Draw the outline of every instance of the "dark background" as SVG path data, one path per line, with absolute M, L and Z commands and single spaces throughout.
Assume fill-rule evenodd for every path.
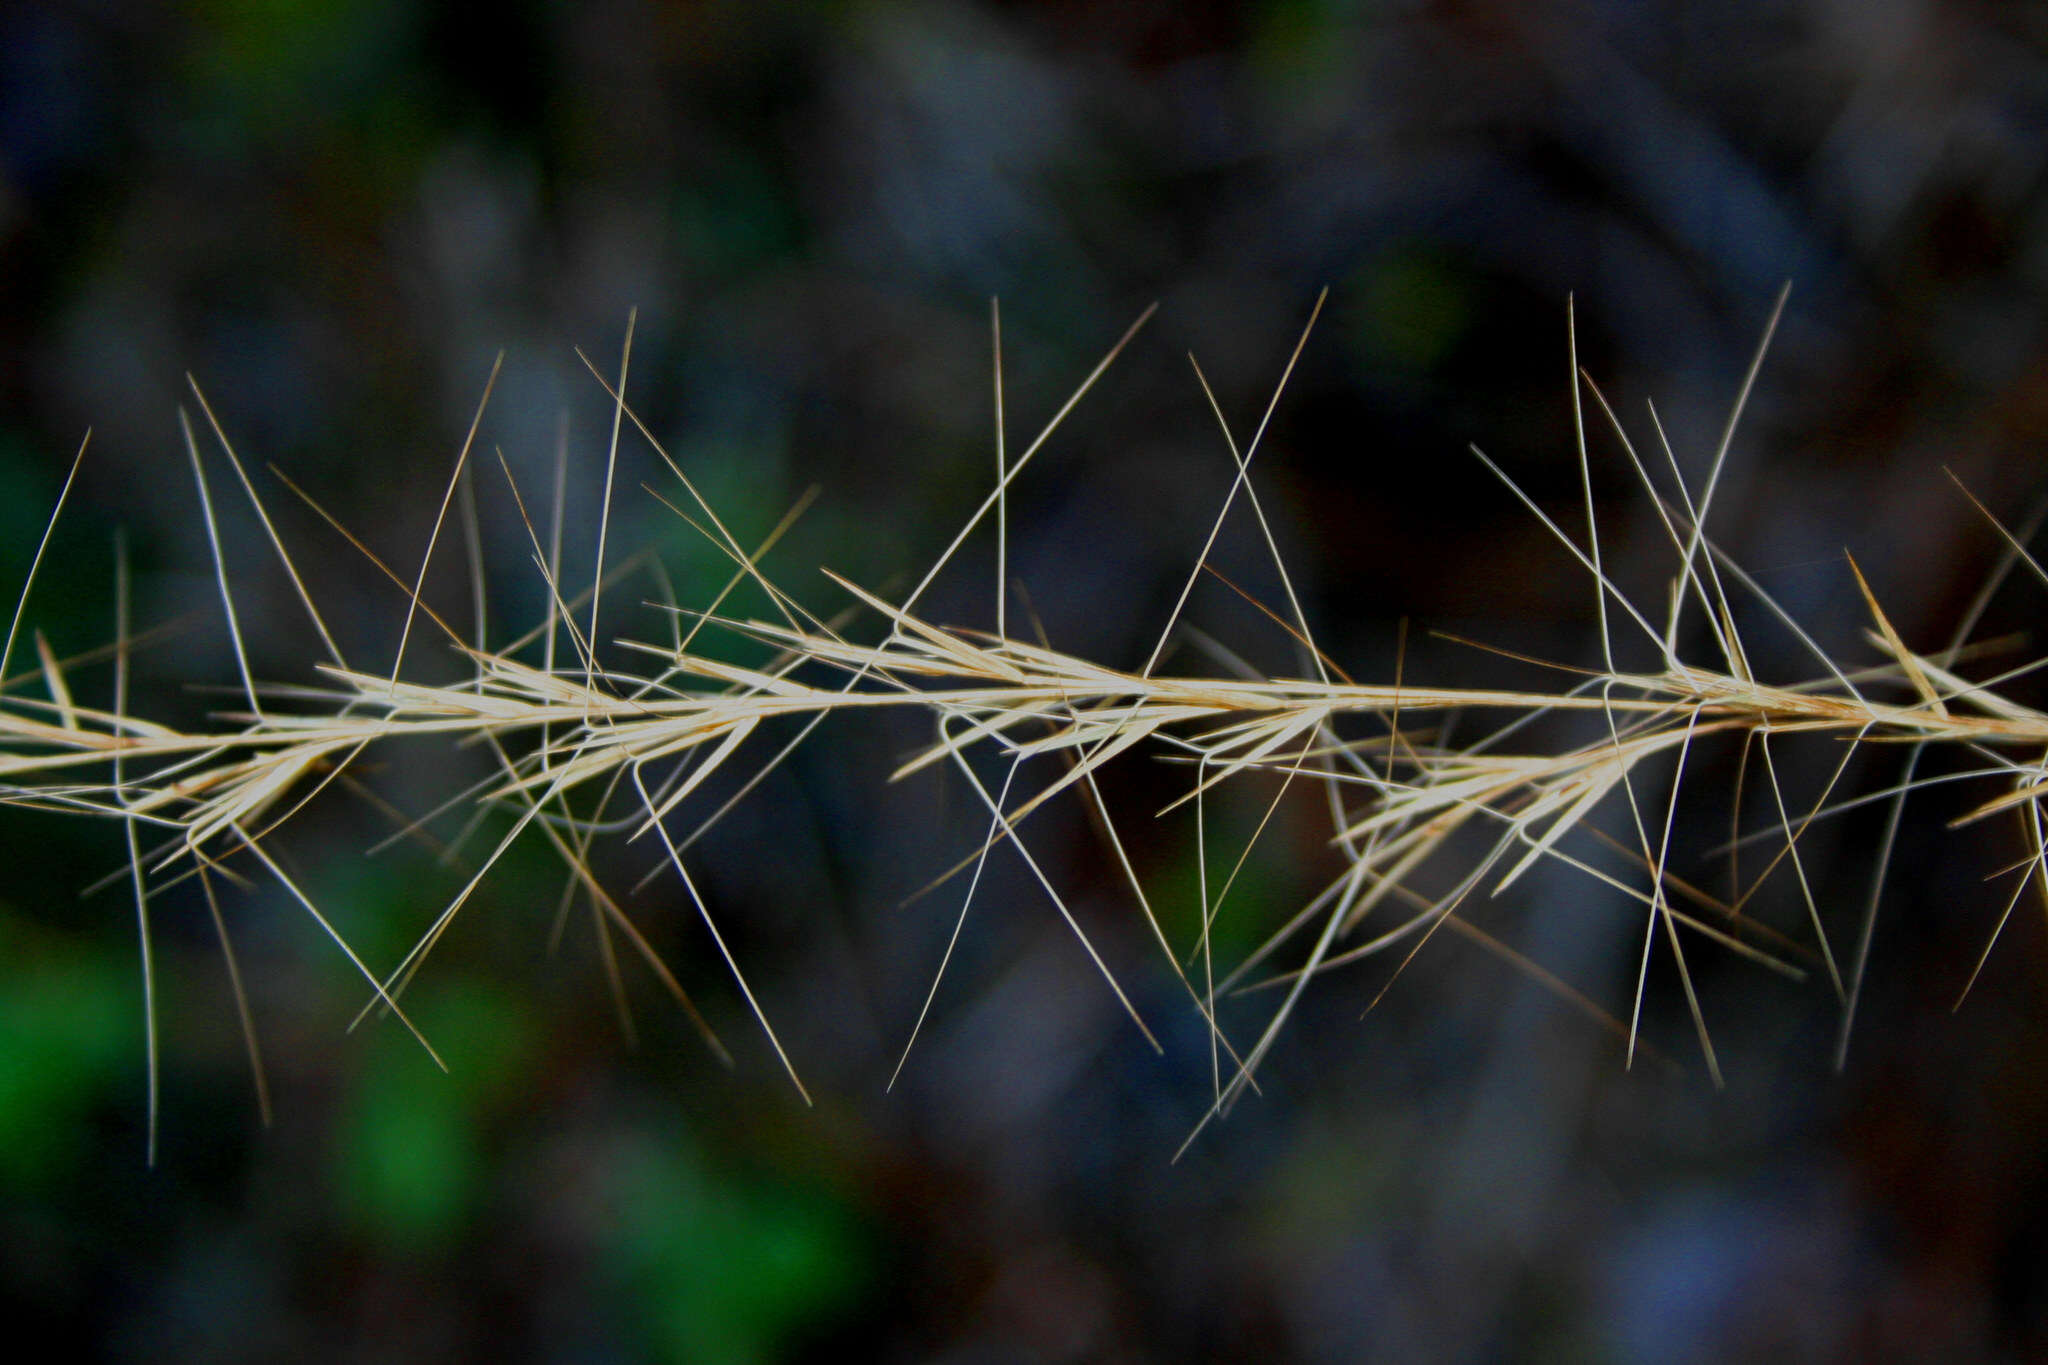
M 252 465 L 273 460 L 396 565 L 414 566 L 494 355 L 506 360 L 482 433 L 544 506 L 560 419 L 569 430 L 569 563 L 592 563 L 610 407 L 571 349 L 611 372 L 637 306 L 630 398 L 749 544 L 813 482 L 824 494 L 768 567 L 817 609 L 844 605 L 817 565 L 900 591 L 943 547 L 993 478 L 988 299 L 1001 297 L 1013 452 L 1148 302 L 1161 310 L 1015 490 L 1009 562 L 1055 645 L 1125 668 L 1142 664 L 1229 482 L 1230 464 L 1184 356 L 1194 351 L 1241 432 L 1254 424 L 1320 288 L 1331 292 L 1256 470 L 1319 643 L 1358 678 L 1391 678 L 1399 621 L 1413 622 L 1404 676 L 1481 686 L 1544 676 L 1429 635 L 1435 629 L 1582 665 L 1599 659 L 1586 578 L 1475 459 L 1474 441 L 1559 517 L 1577 518 L 1565 301 L 1576 295 L 1579 354 L 1647 447 L 1650 397 L 1690 473 L 1704 469 L 1781 281 L 1793 295 L 1722 480 L 1718 537 L 1846 660 L 1869 662 L 1846 545 L 1911 643 L 1939 646 L 1999 544 L 1942 470 L 2014 523 L 2040 495 L 2048 405 L 2048 16 L 2039 6 L 1819 0 L 1732 4 L 499 4 L 212 0 L 182 5 L 14 3 L 0 21 L 0 565 L 17 584 L 81 433 L 96 435 L 27 615 L 63 654 L 112 638 L 114 528 L 130 537 L 140 624 L 183 623 L 139 663 L 145 710 L 195 724 L 235 675 L 176 415 L 190 370 Z M 2024 903 L 1963 1010 L 1949 1011 L 2007 896 L 2011 827 L 1943 828 L 1963 798 L 1933 793 L 1908 810 L 1847 1071 L 1833 1072 L 1834 999 L 1702 947 L 1692 959 L 1730 1083 L 1708 1084 L 1667 962 L 1651 970 L 1647 1065 L 1523 973 L 1441 935 L 1362 1022 L 1392 963 L 1361 964 L 1311 989 L 1253 1099 L 1169 1165 L 1209 1096 L 1204 1039 L 1077 806 L 1040 816 L 1034 845 L 1168 1047 L 1152 1055 L 1015 859 L 994 862 L 904 1082 L 883 1093 L 957 912 L 958 891 L 898 905 L 981 836 L 969 791 L 941 775 L 884 785 L 920 727 L 835 720 L 697 856 L 708 893 L 819 1103 L 798 1102 L 685 902 L 660 882 L 629 903 L 738 1054 L 724 1071 L 642 971 L 626 969 L 638 1045 L 623 1040 L 586 919 L 546 951 L 562 875 L 536 840 L 496 871 L 409 997 L 453 1070 L 444 1078 L 392 1027 L 345 1033 L 361 983 L 274 886 L 228 898 L 278 1109 L 261 1129 L 206 908 L 184 888 L 157 903 L 165 1066 L 161 1161 L 144 1168 L 142 1024 L 131 905 L 80 890 L 123 862 L 118 830 L 12 813 L 0 827 L 0 1284 L 12 1336 L 115 1359 L 1192 1359 L 2037 1359 L 2048 1352 L 2048 1038 L 2040 909 Z M 391 819 L 337 791 L 280 842 L 369 962 L 391 964 L 464 879 L 412 844 L 365 858 Z M 1612 1011 L 1629 1007 L 1641 916 L 1606 890 L 1559 869 L 1470 913 Z M 266 473 L 258 484 L 351 658 L 390 661 L 404 599 Z M 260 677 L 311 682 L 317 642 L 216 459 L 227 558 Z M 608 555 L 655 547 L 685 604 L 708 601 L 726 566 L 639 486 L 673 484 L 643 442 L 623 444 Z M 1329 874 L 1314 804 L 1287 805 L 1218 931 L 1242 953 Z M 1186 775 L 1135 757 L 1112 790 L 1144 875 L 1184 931 L 1196 874 L 1188 819 L 1148 820 Z M 1670 568 L 1615 440 L 1595 426 L 1596 494 L 1618 577 L 1654 608 Z M 493 639 L 533 622 L 542 599 L 494 457 L 477 480 Z M 1878 814 L 1816 826 L 1805 864 L 1840 943 L 1869 895 Z M 485 769 L 427 745 L 372 757 L 365 782 L 414 813 Z M 1301 667 L 1284 635 L 1210 582 L 1189 617 L 1262 669 Z M 926 604 L 938 620 L 989 626 L 995 552 L 984 534 Z M 1728 824 L 1728 756 L 1703 755 L 1681 842 L 1693 877 Z M 1240 517 L 1215 559 L 1276 604 L 1278 581 Z M 460 538 L 439 554 L 428 598 L 470 622 Z M 607 599 L 616 628 L 659 637 L 641 577 Z M 1270 791 L 1247 788 L 1212 818 L 1241 841 Z M 2042 597 L 2016 584 L 1985 630 L 2026 629 Z M 1790 795 L 1811 803 L 1835 758 L 1802 752 Z M 649 865 L 639 845 L 600 855 L 620 889 Z M 416 635 L 409 669 L 454 677 L 448 651 Z M 1882 786 L 1897 765 L 1882 753 L 1851 769 L 1848 791 Z M 1758 665 L 1789 681 L 1814 665 L 1781 642 Z M 1271 996 L 1231 1016 L 1249 1037 Z

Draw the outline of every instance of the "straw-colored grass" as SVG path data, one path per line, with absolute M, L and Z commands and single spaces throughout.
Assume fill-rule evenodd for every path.
M 798 1074 L 691 875 L 691 846 L 828 717 L 909 707 L 933 719 L 935 739 L 894 775 L 950 765 L 987 810 L 988 838 L 953 867 L 964 883 L 954 942 L 991 852 L 1006 845 L 1025 862 L 1145 1038 L 1153 1035 L 1031 851 L 1020 826 L 1049 800 L 1083 800 L 1108 836 L 1130 900 L 1212 1037 L 1214 1117 L 1248 1087 L 1310 981 L 1343 963 L 1395 950 L 1404 964 L 1442 927 L 1476 940 L 1604 1020 L 1602 1009 L 1460 916 L 1469 899 L 1505 889 L 1543 860 L 1566 865 L 1634 900 L 1642 915 L 1637 985 L 1625 1019 L 1607 1019 L 1635 1054 L 1651 957 L 1667 951 L 1677 967 L 1707 1070 L 1721 1074 L 1687 954 L 1726 950 L 1793 978 L 1821 977 L 1841 1003 L 1844 1050 L 1865 971 L 1876 888 L 1853 945 L 1831 940 L 1800 850 L 1813 819 L 1867 799 L 1829 803 L 1850 754 L 1883 741 L 1911 746 L 1879 858 L 1880 873 L 1927 745 L 1956 751 L 1991 789 L 1972 816 L 2017 813 L 2028 848 L 2006 915 L 2031 881 L 2048 892 L 2040 803 L 2047 786 L 2048 717 L 1959 674 L 1981 602 L 1943 652 L 1909 649 L 1861 579 L 1878 664 L 1853 670 L 1835 662 L 1705 535 L 1721 472 L 1778 313 L 1774 311 L 1717 449 L 1690 480 L 1656 425 L 1655 474 L 1572 354 L 1574 409 L 1589 394 L 1639 477 L 1673 557 L 1662 613 L 1642 611 L 1609 579 L 1595 523 L 1583 415 L 1576 430 L 1586 524 L 1575 532 L 1524 498 L 1594 585 L 1600 659 L 1557 690 L 1482 690 L 1354 681 L 1320 652 L 1275 549 L 1285 601 L 1268 612 L 1300 645 L 1304 677 L 1183 677 L 1160 672 L 1225 517 L 1248 514 L 1274 547 L 1250 469 L 1310 329 L 1305 328 L 1256 431 L 1241 445 L 1195 369 L 1237 473 L 1180 599 L 1141 668 L 1113 668 L 1012 636 L 1004 607 L 1007 491 L 1146 320 L 1133 324 L 1030 444 L 1014 456 L 1003 441 L 1000 318 L 995 318 L 996 486 L 917 584 L 897 601 L 834 579 L 881 633 L 813 615 L 766 575 L 761 563 L 801 506 L 761 546 L 743 547 L 624 399 L 631 325 L 615 385 L 590 366 L 614 404 L 597 564 L 579 593 L 561 562 L 559 504 L 546 548 L 506 462 L 496 460 L 549 596 L 546 620 L 511 642 L 464 639 L 420 595 L 452 506 L 469 515 L 480 402 L 416 572 L 400 573 L 357 545 L 405 598 L 394 665 L 369 671 L 345 661 L 221 424 L 193 385 L 213 456 L 186 422 L 183 432 L 247 707 L 196 733 L 153 723 L 130 709 L 126 566 L 121 564 L 113 710 L 80 705 L 39 635 L 37 669 L 6 678 L 49 533 L 38 548 L 0 656 L 0 803 L 114 820 L 124 830 L 143 971 L 154 1151 L 156 1042 L 150 901 L 188 877 L 200 881 L 231 970 L 260 1088 L 262 1063 L 212 883 L 274 877 L 365 978 L 368 1004 L 403 1021 L 406 985 L 506 851 L 521 837 L 546 841 L 596 922 L 616 989 L 615 938 L 637 955 L 726 1054 L 588 856 L 595 837 L 653 838 L 794 1082 Z M 266 846 L 275 833 L 373 747 L 398 736 L 481 747 L 495 758 L 495 777 L 462 798 L 472 810 L 508 812 L 511 823 L 405 957 L 378 970 L 361 959 Z M 1200 846 L 1201 926 L 1193 942 L 1174 942 L 1127 849 L 1133 837 L 1097 787 L 1103 766 L 1141 747 L 1185 764 L 1197 820 L 1217 786 L 1263 774 L 1273 791 L 1254 841 L 1289 794 L 1320 790 L 1342 870 L 1242 962 L 1216 963 L 1210 927 L 1250 848 L 1225 871 Z M 661 497 L 733 561 L 730 583 L 703 611 L 675 612 L 671 638 L 596 647 L 604 588 L 637 565 L 604 563 L 619 440 L 636 429 L 676 481 Z M 1672 834 L 1689 757 L 1709 737 L 1737 738 L 1773 797 L 1775 856 L 1740 895 L 1719 900 L 1671 872 Z M 318 685 L 267 689 L 250 674 L 234 590 L 221 559 L 208 461 L 226 462 L 326 649 Z M 996 630 L 945 629 L 920 617 L 919 604 L 971 534 L 998 542 Z M 1851 740 L 1816 803 L 1796 810 L 1783 793 L 1776 741 L 1804 734 Z M 1739 623 L 1762 613 L 1811 650 L 1815 676 L 1779 685 L 1754 676 Z M 1743 912 L 1750 895 L 1774 873 L 1798 882 L 1808 934 L 1795 942 Z M 469 665 L 460 684 L 424 685 L 403 670 L 415 630 L 437 632 Z M 1253 1033 L 1233 1039 L 1217 1014 L 1221 996 L 1263 988 L 1279 995 Z M 1517 749 L 1538 718 L 1597 717 L 1584 741 Z M 733 632 L 760 646 L 752 667 L 719 661 L 696 645 L 705 629 Z M 1452 747 L 1434 739 L 1450 711 L 1495 717 L 1483 738 Z M 722 615 L 728 594 L 748 583 L 772 606 L 768 620 Z M 739 763 L 749 775 L 720 806 L 702 810 L 707 781 Z M 1692 612 L 1712 647 L 1708 663 L 1679 657 Z M 796 733 L 763 757 L 757 733 L 794 720 Z M 1013 798 L 1020 770 L 1053 765 L 1028 797 Z M 2018 538 L 2001 530 L 2014 562 L 2042 572 Z M 1621 652 L 1654 660 L 1648 669 L 1618 666 Z

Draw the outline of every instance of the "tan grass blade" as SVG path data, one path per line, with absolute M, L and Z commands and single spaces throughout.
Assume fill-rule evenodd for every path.
M 500 351 L 495 358 L 478 404 L 452 470 L 423 555 L 420 571 L 409 592 L 409 604 L 394 660 L 390 681 L 395 688 L 401 674 L 415 614 L 422 608 L 421 596 L 425 578 L 449 507 L 503 365 L 504 352 Z M 461 637 L 444 624 L 440 623 L 443 629 L 459 642 Z
M 7 669 L 26 605 L 43 558 L 90 442 L 92 432 L 88 429 L 70 466 L 32 558 L 22 586 L 4 643 L 0 645 L 0 679 L 6 679 Z

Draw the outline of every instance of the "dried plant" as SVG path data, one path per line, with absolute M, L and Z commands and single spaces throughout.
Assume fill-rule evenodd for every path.
M 1399 949 L 1403 965 L 1441 928 L 1481 942 L 1615 1029 L 1635 1056 L 1650 960 L 1661 944 L 1675 962 L 1708 1073 L 1721 1074 L 1687 954 L 1711 945 L 1796 979 L 1821 974 L 1842 1005 L 1839 1049 L 1847 1049 L 1889 853 L 1909 794 L 1934 781 L 1981 779 L 1994 789 L 1967 818 L 2016 813 L 2028 846 L 2005 916 L 2030 882 L 2048 892 L 2040 803 L 2048 780 L 2047 718 L 1997 690 L 2021 669 L 1978 682 L 1959 673 L 1989 590 L 2018 562 L 2048 578 L 2011 532 L 2005 564 L 1942 652 L 1909 649 L 1861 578 L 1878 664 L 1853 670 L 1836 662 L 1705 534 L 1722 470 L 1780 310 L 1782 294 L 1703 476 L 1688 479 L 1655 418 L 1655 471 L 1571 353 L 1585 529 L 1570 532 L 1475 450 L 1583 568 L 1595 590 L 1600 661 L 1555 690 L 1480 690 L 1354 681 L 1316 647 L 1249 474 L 1313 322 L 1313 313 L 1254 433 L 1241 444 L 1195 368 L 1237 472 L 1199 560 L 1142 668 L 1125 672 L 1010 635 L 1004 605 L 1007 491 L 1146 320 L 1135 322 L 1021 454 L 1003 448 L 1000 315 L 994 321 L 997 484 L 917 584 L 896 602 L 837 578 L 856 608 L 886 627 L 878 639 L 810 612 L 766 575 L 761 563 L 809 497 L 757 548 L 743 546 L 624 399 L 631 322 L 615 385 L 585 360 L 614 405 L 597 564 L 590 586 L 572 596 L 564 586 L 558 509 L 546 548 L 503 456 L 498 461 L 549 597 L 545 621 L 515 641 L 465 639 L 421 597 L 428 567 L 471 467 L 486 391 L 450 477 L 418 572 L 407 578 L 355 544 L 406 596 L 393 667 L 369 672 L 345 660 L 223 428 L 194 383 L 196 406 L 326 649 L 318 686 L 264 687 L 250 673 L 199 438 L 183 428 L 247 708 L 198 733 L 154 723 L 130 709 L 126 565 L 121 563 L 112 710 L 81 706 L 39 635 L 39 665 L 0 690 L 0 803 L 119 822 L 140 938 L 154 1147 L 157 1043 L 150 901 L 178 881 L 199 880 L 226 953 L 267 1119 L 261 1061 L 213 881 L 274 877 L 344 953 L 371 989 L 366 1009 L 406 1019 L 402 997 L 434 947 L 515 840 L 544 839 L 594 917 L 616 990 L 615 937 L 636 953 L 724 1057 L 724 1049 L 588 856 L 598 835 L 653 836 L 793 1081 L 798 1075 L 691 875 L 691 846 L 828 717 L 910 707 L 933 719 L 936 738 L 895 776 L 949 764 L 987 809 L 988 837 L 949 872 L 966 883 L 938 985 L 991 851 L 1008 844 L 1029 867 L 1140 1031 L 1153 1036 L 1022 836 L 1029 815 L 1064 794 L 1086 802 L 1109 841 L 1131 902 L 1212 1038 L 1213 1117 L 1248 1088 L 1311 979 L 1345 963 Z M 265 844 L 371 747 L 400 736 L 483 747 L 496 774 L 462 798 L 474 812 L 509 812 L 511 823 L 405 957 L 380 972 L 361 959 Z M 1193 943 L 1172 941 L 1097 780 L 1103 766 L 1142 745 L 1187 765 L 1196 819 L 1218 786 L 1263 773 L 1274 789 L 1254 843 L 1290 794 L 1320 791 L 1342 870 L 1241 962 L 1217 963 L 1210 928 L 1251 847 L 1222 870 L 1199 838 L 1201 923 Z M 672 637 L 599 648 L 603 591 L 638 564 L 605 565 L 605 543 L 620 436 L 630 423 L 670 470 L 680 491 L 663 499 L 733 562 L 730 582 L 702 611 L 675 611 Z M 1547 859 L 1627 895 L 1642 911 L 1640 961 L 1628 1016 L 1619 1020 L 1461 915 L 1473 897 L 1502 890 Z M 1264 536 L 1287 600 L 1269 613 L 1301 646 L 1305 677 L 1183 677 L 1160 672 L 1220 529 L 1241 503 Z M 1737 739 L 1772 794 L 1774 857 L 1738 895 L 1717 899 L 1671 871 L 1672 833 L 1690 755 L 1709 736 Z M 1609 577 L 1596 524 L 1581 395 L 1591 396 L 1642 484 L 1674 562 L 1661 614 L 1635 605 Z M 1875 881 L 1852 944 L 1833 942 L 1800 851 L 1815 819 L 1874 799 L 1892 802 Z M 919 616 L 921 601 L 970 536 L 986 529 L 999 540 L 995 631 L 946 629 Z M 1817 802 L 1796 811 L 1785 795 L 1774 745 L 1807 734 L 1848 740 Z M 1812 679 L 1774 684 L 1755 676 L 1739 622 L 1760 613 L 1788 629 L 1816 661 Z M 671 826 L 766 726 L 787 718 L 797 731 L 685 831 Z M 1908 745 L 1904 777 L 1883 792 L 1833 800 L 1848 757 L 1872 744 Z M 1758 886 L 1785 872 L 1797 883 L 1811 936 L 1797 941 L 1744 912 Z M 461 683 L 411 682 L 403 667 L 415 627 L 440 633 L 469 665 Z M 1264 988 L 1281 992 L 1253 1034 L 1234 1039 L 1217 1012 L 1220 997 Z M 753 666 L 720 661 L 696 645 L 707 628 L 733 633 L 760 647 Z M 743 583 L 764 593 L 773 619 L 734 619 L 721 609 Z M 1441 721 L 1453 711 L 1497 718 L 1483 737 L 1453 746 Z M 1586 739 L 1517 749 L 1523 741 L 1577 714 L 1593 725 Z M 5 677 L 49 534 L 45 531 L 0 654 Z M 1713 647 L 1711 663 L 1686 662 L 1678 652 L 1695 610 Z M 1420 892 L 1418 873 L 1455 855 L 1448 892 Z M 1965 767 L 1918 776 L 1929 745 L 1964 755 Z M 1028 761 L 1049 760 L 1054 775 L 1033 787 L 1016 779 Z

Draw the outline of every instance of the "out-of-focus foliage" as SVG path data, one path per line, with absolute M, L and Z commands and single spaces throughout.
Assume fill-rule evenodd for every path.
M 272 460 L 402 571 L 416 565 L 493 355 L 506 351 L 475 478 L 493 638 L 534 622 L 544 602 L 494 451 L 544 510 L 566 416 L 568 581 L 589 581 L 611 407 L 570 348 L 614 374 L 628 308 L 640 309 L 629 392 L 651 427 L 750 544 L 814 481 L 824 496 L 775 553 L 778 578 L 825 612 L 844 604 L 813 565 L 879 588 L 928 564 L 994 477 L 986 300 L 1002 297 L 1011 452 L 1148 301 L 1160 316 L 1014 492 L 1008 564 L 1061 649 L 1135 668 L 1186 575 L 1233 471 L 1183 357 L 1195 351 L 1239 431 L 1254 423 L 1317 288 L 1333 294 L 1255 468 L 1321 646 L 1358 677 L 1391 678 L 1404 615 L 1407 675 L 1471 684 L 1501 667 L 1427 629 L 1579 664 L 1595 649 L 1582 575 L 1463 451 L 1476 440 L 1560 515 L 1578 506 L 1562 308 L 1576 294 L 1581 359 L 1633 423 L 1653 397 L 1683 460 L 1704 458 L 1780 279 L 1796 291 L 1720 492 L 1729 547 L 1831 643 L 1854 649 L 1863 617 L 1838 553 L 1849 544 L 1909 642 L 1937 646 L 1998 548 L 1941 467 L 2014 522 L 2037 496 L 2048 408 L 2047 52 L 2035 7 L 1917 4 L 748 4 L 52 3 L 0 9 L 0 582 L 16 585 L 83 428 L 96 436 L 27 617 L 65 655 L 111 638 L 113 530 L 128 532 L 139 626 L 179 624 L 136 659 L 138 708 L 191 721 L 236 677 L 175 418 L 192 372 L 254 469 Z M 726 1072 L 646 976 L 625 967 L 637 1048 L 624 1043 L 587 916 L 546 951 L 562 881 L 545 848 L 522 850 L 489 883 L 416 987 L 445 1077 L 387 1022 L 342 1031 L 363 1001 L 344 961 L 275 887 L 224 895 L 276 1094 L 277 1126 L 262 1131 L 206 905 L 189 885 L 157 905 L 165 1058 L 162 1159 L 143 1170 L 143 1047 L 134 917 L 120 890 L 77 894 L 122 864 L 119 830 L 25 815 L 0 828 L 0 1283 L 18 1332 L 83 1358 L 1002 1359 L 2030 1358 L 2048 1343 L 2048 1092 L 2038 913 L 2021 914 L 1966 1007 L 1948 1012 L 2006 892 L 1979 879 L 2020 855 L 2006 831 L 1946 832 L 1933 799 L 1900 850 L 1847 1074 L 1828 1069 L 1833 1000 L 1729 963 L 1702 972 L 1731 1086 L 1621 1063 L 1611 1039 L 1494 957 L 1435 942 L 1362 1024 L 1384 968 L 1312 990 L 1257 1099 L 1168 1167 L 1208 1098 L 1208 1051 L 1184 1018 L 1148 1053 L 1021 866 L 994 863 L 904 1081 L 883 1093 L 958 909 L 950 893 L 898 907 L 986 831 L 958 782 L 878 783 L 928 733 L 837 721 L 700 849 L 705 889 L 821 1104 L 794 1100 L 684 899 L 658 883 L 630 905 L 738 1055 Z M 377 966 L 393 963 L 464 879 L 420 840 L 365 858 L 392 818 L 335 790 L 286 839 L 291 865 Z M 1640 917 L 1596 888 L 1561 876 L 1522 883 L 1480 921 L 1612 1008 L 1632 987 Z M 1036 847 L 1154 1021 L 1186 1013 L 1078 807 L 1043 814 Z M 264 492 L 352 662 L 389 667 L 404 598 L 265 474 Z M 259 677 L 305 684 L 319 652 L 252 516 L 227 506 L 227 553 Z M 669 477 L 631 433 L 622 447 L 608 553 L 657 548 L 684 605 L 708 601 L 727 565 L 640 487 Z M 1218 934 L 1295 905 L 1327 856 L 1313 823 L 1280 814 Z M 1879 816 L 1815 829 L 1806 869 L 1847 919 L 1865 896 Z M 1259 669 L 1299 672 L 1294 642 L 1213 581 L 1190 618 Z M 1661 533 L 1596 435 L 1597 496 L 1618 578 L 1647 566 Z M 368 777 L 378 795 L 419 815 L 486 769 L 399 751 Z M 1182 931 L 1193 920 L 1191 821 L 1159 820 L 1138 869 Z M 934 619 L 989 625 L 995 547 L 977 540 L 929 608 Z M 1233 524 L 1214 559 L 1255 597 L 1282 600 L 1251 529 Z M 466 548 L 451 528 L 426 597 L 468 626 Z M 1185 777 L 1138 767 L 1108 795 L 1141 826 Z M 1677 1055 L 1687 1028 L 1675 979 L 1653 973 L 1648 1037 Z M 659 584 L 638 577 L 612 600 L 652 637 Z M 2039 599 L 2016 590 L 1986 632 L 2037 621 Z M 1250 795 L 1210 832 L 1242 839 L 1264 808 Z M 625 886 L 653 861 L 637 844 L 603 856 Z M 104 663 L 71 674 L 80 696 L 111 696 Z

